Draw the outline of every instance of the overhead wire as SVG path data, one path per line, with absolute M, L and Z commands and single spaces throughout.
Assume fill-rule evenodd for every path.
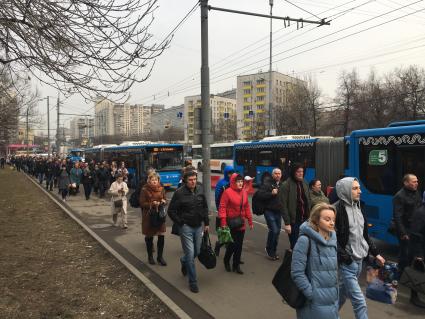
M 305 50 L 296 53 L 278 60 L 274 62 L 276 63 L 315 49 L 347 38 L 375 28 L 389 23 L 406 17 L 421 11 L 425 10 L 425 8 L 423 8 L 396 18 L 388 20 L 384 22 L 347 35 Z M 214 82 L 211 82 L 211 84 L 215 84 L 228 79 L 234 77 L 234 73 L 252 65 L 257 64 L 255 63 L 251 63 L 243 67 L 238 68 L 229 72 L 224 73 L 216 77 Z M 400 9 L 423 1 L 421 0 L 412 3 L 379 15 L 371 19 L 364 20 L 361 23 L 350 26 L 341 30 L 346 30 L 368 21 L 368 22 L 399 10 Z M 178 90 L 175 95 L 198 88 L 201 86 L 196 85 L 194 86 L 190 86 L 182 90 Z M 318 40 L 330 36 L 328 35 L 324 36 L 293 48 L 284 51 L 282 53 L 287 52 L 299 47 L 309 44 Z M 268 66 L 268 63 L 249 70 L 245 70 L 244 72 L 249 72 L 264 67 Z M 217 80 L 217 79 L 231 73 L 233 74 L 233 75 Z M 340 30 L 332 33 L 332 35 L 342 31 Z M 260 59 L 257 63 L 263 61 L 266 59 Z M 281 53 L 275 54 L 277 55 L 282 54 Z

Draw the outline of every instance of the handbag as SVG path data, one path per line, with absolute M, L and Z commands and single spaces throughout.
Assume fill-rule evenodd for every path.
M 172 234 L 178 236 L 180 236 L 180 226 L 176 223 L 174 222 L 172 226 L 171 233 Z
M 425 294 L 425 272 L 417 268 L 422 268 L 414 265 L 407 267 L 405 268 L 402 275 L 400 279 L 400 284 L 402 284 L 407 287 L 419 293 Z M 422 262 L 422 267 L 424 267 L 425 265 L 423 261 Z
M 117 199 L 119 200 L 114 200 L 114 207 L 117 208 L 122 208 L 123 206 L 123 200 L 121 199 Z
M 295 309 L 302 308 L 306 302 L 306 298 L 302 292 L 296 285 L 291 276 L 292 251 L 286 250 L 282 263 L 273 278 L 272 283 L 278 292 L 286 302 L 290 306 Z M 309 239 L 309 246 L 307 256 L 307 263 L 308 261 L 311 247 L 310 238 Z
M 226 220 L 227 224 L 231 230 L 239 229 L 239 228 L 243 227 L 244 223 L 244 219 L 242 216 L 243 197 L 243 192 L 242 195 L 240 207 L 240 212 L 239 216 L 230 218 L 228 216 Z
M 201 245 L 200 252 L 198 256 L 199 261 L 208 269 L 212 269 L 216 267 L 216 256 L 214 251 L 212 247 L 208 232 L 204 232 Z
M 164 225 L 166 217 L 161 217 L 159 213 L 159 210 L 154 209 L 156 208 L 151 208 L 151 210 L 149 212 L 149 222 L 151 227 L 154 228 L 159 228 L 163 223 Z

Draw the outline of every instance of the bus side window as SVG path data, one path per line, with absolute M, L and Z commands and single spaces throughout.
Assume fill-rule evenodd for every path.
M 371 193 L 393 195 L 396 191 L 397 187 L 396 178 L 395 151 L 393 146 L 368 146 L 360 145 L 359 163 L 360 169 L 360 179 L 366 187 Z
M 397 148 L 397 154 L 398 166 L 399 170 L 397 178 L 397 186 L 399 189 L 402 185 L 402 177 L 406 174 L 412 174 L 416 175 L 419 181 L 419 189 L 422 193 L 425 189 L 424 185 L 425 179 L 425 150 L 423 146 L 402 146 Z

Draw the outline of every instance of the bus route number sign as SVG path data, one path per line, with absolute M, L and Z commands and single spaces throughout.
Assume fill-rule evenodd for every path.
M 387 150 L 371 150 L 369 154 L 369 165 L 374 166 L 379 166 L 386 165 L 388 160 L 388 154 Z

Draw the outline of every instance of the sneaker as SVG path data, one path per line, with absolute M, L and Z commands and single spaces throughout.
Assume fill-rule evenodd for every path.
M 124 224 L 123 229 L 128 229 L 128 227 L 129 226 L 125 225 Z
M 190 284 L 190 291 L 194 293 L 199 293 L 199 289 L 197 285 L 196 284 L 192 284 L 191 286 Z

